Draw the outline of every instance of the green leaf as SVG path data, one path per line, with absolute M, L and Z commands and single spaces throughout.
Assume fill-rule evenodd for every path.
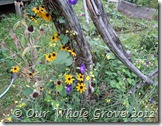
M 60 104 L 59 101 L 52 101 L 51 104 L 53 108 L 58 108 Z
M 62 91 L 63 87 L 62 85 L 58 85 L 57 84 L 56 89 L 58 92 Z
M 45 97 L 45 101 L 49 102 L 53 100 L 52 99 L 50 95 L 48 95 Z
M 67 95 L 67 94 L 66 90 L 63 90 L 59 93 L 64 97 L 68 96 Z
M 55 59 L 54 63 L 59 64 L 65 64 L 66 66 L 70 66 L 72 64 L 73 60 L 69 53 L 63 50 L 61 51 L 59 51 L 57 55 L 56 60 Z
M 23 91 L 21 92 L 26 96 L 28 96 L 33 93 L 33 89 L 29 87 L 27 88 Z
M 128 83 L 131 84 L 132 84 L 132 79 L 128 78 L 127 79 Z
M 28 118 L 24 118 L 23 121 L 26 122 L 33 122 Z
M 117 85 L 116 81 L 112 80 L 114 81 L 110 81 L 110 86 L 114 88 L 115 86 L 116 88 L 116 83 Z
M 61 17 L 61 18 L 58 19 L 59 23 L 63 24 L 66 23 L 66 20 Z
M 15 64 L 11 61 L 13 60 L 7 59 L 6 62 L 8 68 L 10 68 Z
M 18 22 L 14 24 L 13 29 L 14 30 L 16 30 L 18 26 L 19 26 L 21 22 L 19 20 Z
M 68 38 L 66 35 L 61 34 L 60 37 L 61 42 L 64 46 L 69 40 L 69 36 Z

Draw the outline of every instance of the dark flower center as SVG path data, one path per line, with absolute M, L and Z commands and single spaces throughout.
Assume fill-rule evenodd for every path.
M 56 56 L 55 52 L 54 54 L 53 52 L 53 56 Z
M 54 39 L 54 37 L 51 38 Z
M 29 73 L 29 76 L 32 76 L 32 73 Z
M 33 93 L 33 98 L 34 98 L 38 97 L 38 93 L 36 92 Z
M 35 19 L 37 17 L 34 15 L 31 17 Z
M 51 55 L 49 55 L 48 58 L 51 58 Z
M 31 24 L 28 28 L 29 33 L 30 32 L 33 32 L 34 30 L 33 24 L 32 26 Z
M 82 78 L 82 76 L 79 77 Z
M 17 68 L 14 68 L 15 71 Z
M 68 78 L 68 80 L 71 80 L 71 78 Z
M 80 86 L 80 89 L 83 89 L 83 86 Z
M 61 83 L 61 81 L 58 81 L 57 84 L 60 85 Z
M 49 14 L 46 14 L 47 17 L 49 17 Z

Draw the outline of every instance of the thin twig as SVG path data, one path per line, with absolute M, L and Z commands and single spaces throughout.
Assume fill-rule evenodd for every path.
M 83 0 L 83 2 L 85 14 L 87 24 L 89 24 L 89 18 L 88 11 L 87 7 L 86 0 Z

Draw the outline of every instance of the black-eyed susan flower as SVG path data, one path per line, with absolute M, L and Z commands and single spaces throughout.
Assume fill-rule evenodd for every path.
M 57 54 L 58 53 L 54 52 L 50 54 L 51 56 L 51 60 L 55 60 L 57 55 Z
M 43 19 L 47 21 L 51 21 L 52 18 L 51 15 L 47 12 L 43 13 L 42 12 L 41 16 Z
M 72 50 L 68 50 L 69 54 L 70 52 L 72 56 L 75 57 L 76 55 L 76 53 Z
M 39 7 L 34 7 L 33 6 L 32 11 L 36 14 L 40 12 L 39 10 Z
M 74 79 L 72 75 L 65 75 L 65 83 L 69 84 L 73 83 Z
M 54 35 L 55 36 L 51 37 L 50 41 L 55 42 L 59 41 L 60 39 L 60 35 L 58 33 L 54 33 Z
M 40 6 L 39 9 L 39 11 L 43 12 L 47 12 L 46 11 L 44 6 Z
M 84 91 L 85 93 L 86 87 L 87 86 L 83 83 L 78 83 L 77 87 L 76 85 L 77 91 L 78 91 L 82 94 Z
M 35 22 L 37 25 L 38 23 L 37 19 L 36 21 L 36 16 L 32 15 L 34 16 L 31 16 L 31 20 Z
M 34 74 L 35 73 L 31 72 L 27 74 L 29 75 L 28 76 L 30 79 L 33 78 Z
M 40 92 L 41 92 L 45 89 L 42 87 L 43 86 L 39 87 Z
M 13 66 L 11 70 L 12 73 L 18 73 L 20 69 L 18 66 Z
M 84 79 L 84 75 L 82 74 L 78 74 L 78 79 L 79 81 L 83 81 Z
M 63 50 L 67 51 L 68 49 L 68 47 L 64 45 L 63 45 L 60 50 Z
M 59 39 L 53 36 L 54 37 L 51 37 L 50 41 L 53 42 L 57 42 Z
M 60 38 L 60 34 L 56 33 L 54 33 L 54 37 L 58 38 L 59 40 Z
M 54 83 L 58 86 L 62 85 L 62 81 L 60 80 L 58 80 Z
M 45 54 L 45 58 L 47 62 L 50 62 L 51 60 L 51 55 L 49 54 Z
M 43 18 L 44 14 L 44 13 L 40 11 L 35 15 L 38 17 Z

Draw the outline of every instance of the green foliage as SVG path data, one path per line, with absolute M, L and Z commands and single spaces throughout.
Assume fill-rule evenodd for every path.
M 1 106 L 1 110 L 9 109 L 13 104 L 13 110 L 8 112 L 10 118 L 11 117 L 13 122 L 157 122 L 158 120 L 158 85 L 157 87 L 158 78 L 154 78 L 155 85 L 145 85 L 130 96 L 126 93 L 141 80 L 120 62 L 105 44 L 99 35 L 91 21 L 88 26 L 85 21 L 85 17 L 79 16 L 79 19 L 84 32 L 84 34 L 90 45 L 94 63 L 93 70 L 88 74 L 92 79 L 92 85 L 94 89 L 94 93 L 90 97 L 90 99 L 85 100 L 85 97 L 76 90 L 78 70 L 79 66 L 74 65 L 75 58 L 67 50 L 60 50 L 61 46 L 65 44 L 68 45 L 68 41 L 75 41 L 62 33 L 58 42 L 51 42 L 50 39 L 56 31 L 56 30 L 52 22 L 47 22 L 41 19 L 38 19 L 38 24 L 34 23 L 34 21 L 28 20 L 26 25 L 23 25 L 22 20 L 15 17 L 15 15 L 11 15 L 10 17 L 6 17 L 1 21 L 0 26 L 7 26 L 5 27 L 0 27 L 2 31 L 7 30 L 4 32 L 0 32 L 0 42 L 4 41 L 7 47 L 0 49 L 0 61 L 3 72 L 0 72 L 1 83 L 0 90 L 1 93 L 8 83 L 11 74 L 4 71 L 10 70 L 13 65 L 19 65 L 23 73 L 20 77 L 18 77 L 14 83 L 14 85 L 8 94 L 2 99 Z M 147 75 L 153 70 L 158 67 L 158 60 L 156 52 L 158 49 L 157 45 L 158 39 L 157 27 L 158 21 L 147 21 L 139 19 L 132 19 L 121 14 L 115 10 L 113 5 L 108 7 L 105 3 L 106 12 L 110 16 L 110 21 L 114 28 L 117 32 L 121 41 L 126 49 L 130 51 L 134 65 L 141 71 Z M 25 48 L 23 50 L 17 49 L 12 39 L 8 35 L 10 29 L 8 29 L 7 19 L 10 19 L 11 25 L 14 29 L 14 31 Z M 33 39 L 32 48 L 29 49 L 30 45 L 28 36 L 23 34 L 27 26 L 33 24 L 35 31 L 32 35 Z M 72 84 L 72 91 L 68 94 L 66 91 L 65 74 L 72 74 L 74 79 L 75 79 Z M 117 113 L 115 117 L 107 117 L 107 111 L 120 112 L 127 111 L 126 117 L 122 117 L 121 113 Z M 50 54 L 55 51 L 57 54 L 56 59 L 48 62 L 46 60 L 45 54 Z M 77 1 L 79 2 L 75 7 L 77 14 L 84 13 L 81 5 L 81 1 Z M 32 72 L 31 67 L 27 67 L 30 61 L 33 63 L 34 73 L 33 79 L 28 77 L 28 72 Z M 30 15 L 32 13 L 31 8 L 41 4 L 32 2 L 27 9 Z M 16 117 L 13 113 L 16 109 L 20 109 L 22 112 L 22 117 Z M 80 111 L 88 113 L 86 117 L 76 115 Z M 33 96 L 33 92 L 38 92 L 39 96 L 35 98 Z M 40 28 L 44 29 L 44 33 L 40 35 Z M 63 18 L 59 18 L 61 23 L 65 23 Z M 139 117 L 141 111 L 145 116 Z M 152 112 L 156 113 L 152 117 L 150 116 Z M 57 81 L 63 82 L 58 86 Z M 8 115 L 2 117 L 7 119 Z M 70 47 L 75 47 L 75 45 L 70 45 Z M 5 113 L 3 110 L 0 114 Z M 145 63 L 149 61 L 149 65 Z M 151 101 L 153 97 L 155 101 Z M 14 104 L 15 100 L 18 103 Z M 137 30 L 142 29 L 141 32 Z M 43 89 L 39 90 L 41 86 Z
M 126 1 L 137 4 L 137 5 L 142 6 L 150 7 L 158 9 L 158 0 L 126 0 Z
M 151 51 L 156 51 L 157 53 L 158 49 L 157 51 L 158 45 L 158 37 L 157 33 L 148 32 L 147 34 L 142 36 L 142 39 L 140 43 L 140 46 L 143 47 L 148 51 L 153 50 Z

